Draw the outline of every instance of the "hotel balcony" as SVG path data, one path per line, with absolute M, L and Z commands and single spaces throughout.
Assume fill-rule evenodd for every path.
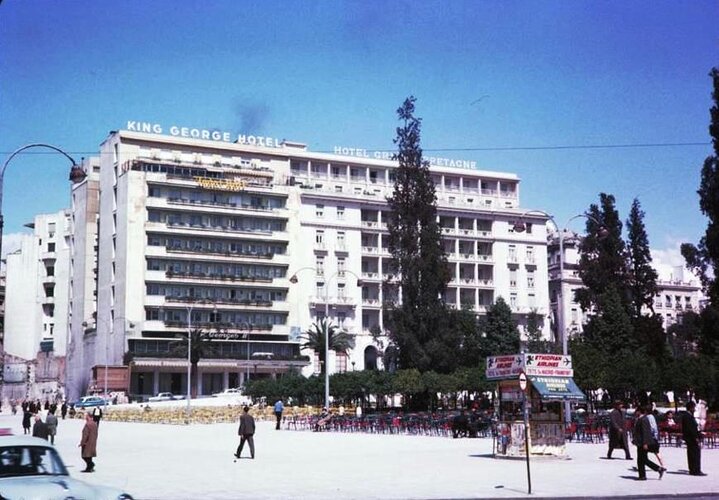
M 381 301 L 377 298 L 363 298 L 362 301 L 362 307 L 365 308 L 369 308 L 378 309 L 382 307 Z
M 146 247 L 146 256 L 151 257 L 172 257 L 177 259 L 190 260 L 196 259 L 205 262 L 209 260 L 213 262 L 240 262 L 257 263 L 258 260 L 264 263 L 284 264 L 288 266 L 290 257 L 288 253 L 282 254 L 274 253 L 248 253 L 226 252 L 216 252 L 202 249 L 194 250 L 182 248 L 176 248 L 150 245 Z
M 219 298 L 210 298 L 166 296 L 158 296 L 148 295 L 146 301 L 146 305 L 151 306 L 180 305 L 186 307 L 191 305 L 196 306 L 201 305 L 211 307 L 218 306 L 225 310 L 247 310 L 266 311 L 289 312 L 289 303 L 285 301 L 257 300 L 243 299 Z
M 265 284 L 274 287 L 288 287 L 287 278 L 276 278 L 257 276 L 244 276 L 198 272 L 184 271 L 146 271 L 146 275 L 145 280 L 154 282 L 163 281 L 174 281 L 191 284 L 195 283 L 200 284 L 216 284 L 220 282 L 245 283 L 251 283 L 259 285 Z
M 284 242 L 288 241 L 288 233 L 284 231 L 241 229 L 225 226 L 205 226 L 197 224 L 193 225 L 185 222 L 171 222 L 165 223 L 161 222 L 147 221 L 145 225 L 146 232 L 151 232 L 161 234 L 185 234 L 189 236 L 205 237 L 210 238 L 221 238 L 225 239 L 229 238 L 247 240 L 270 241 L 280 241 Z
M 377 271 L 364 271 L 361 273 L 361 277 L 363 281 L 381 281 L 382 279 Z
M 245 212 L 255 217 L 262 218 L 267 217 L 275 219 L 288 219 L 288 209 L 283 209 L 232 203 L 217 202 L 206 200 L 195 200 L 184 198 L 168 198 L 148 197 L 146 203 L 147 208 L 169 209 L 180 212 L 202 214 L 223 215 L 234 216 Z
M 328 297 L 312 296 L 309 301 L 311 307 L 322 306 L 328 303 L 331 306 L 335 306 L 356 307 L 356 300 L 351 297 L 342 297 L 332 296 Z

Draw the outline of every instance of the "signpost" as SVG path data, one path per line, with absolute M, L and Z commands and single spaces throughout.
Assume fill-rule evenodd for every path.
M 529 446 L 530 448 L 528 427 L 529 417 L 528 413 L 529 413 L 527 393 L 527 377 L 524 371 L 521 371 L 519 375 L 519 385 L 523 395 L 523 408 L 524 430 L 524 440 L 527 470 L 528 490 L 528 494 L 531 494 L 531 484 L 530 461 L 529 457 L 530 453 Z

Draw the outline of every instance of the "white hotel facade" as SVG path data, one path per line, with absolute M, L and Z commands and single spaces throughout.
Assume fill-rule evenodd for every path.
M 382 283 L 391 268 L 387 244 L 387 198 L 393 191 L 395 161 L 311 152 L 302 144 L 267 139 L 261 145 L 133 131 L 116 131 L 102 143 L 99 158 L 87 161 L 88 179 L 73 187 L 73 241 L 71 253 L 70 329 L 68 393 L 72 399 L 88 390 L 93 365 L 130 365 L 130 394 L 147 395 L 162 391 L 185 393 L 187 363 L 177 349 L 179 335 L 190 327 L 216 333 L 216 351 L 199 362 L 201 395 L 242 384 L 246 378 L 273 376 L 293 369 L 308 374 L 320 371 L 313 353 L 301 352 L 299 334 L 328 311 L 331 320 L 356 336 L 356 346 L 347 357 L 330 353 L 329 373 L 381 366 L 381 349 L 369 331 L 384 328 Z M 519 203 L 519 178 L 512 174 L 439 166 L 430 167 L 437 191 L 438 214 L 452 275 L 445 299 L 456 308 L 466 304 L 481 315 L 501 295 L 510 305 L 520 326 L 531 310 L 549 316 L 546 217 L 527 213 Z M 513 233 L 512 225 L 520 218 L 532 227 L 528 232 Z

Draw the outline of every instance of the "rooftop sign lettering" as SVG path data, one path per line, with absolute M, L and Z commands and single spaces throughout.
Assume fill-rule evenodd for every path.
M 361 148 L 334 146 L 334 154 L 346 156 L 353 156 L 361 158 L 370 158 L 384 160 L 393 160 L 394 153 L 387 151 L 373 151 Z M 472 161 L 439 157 L 425 157 L 422 159 L 433 166 L 438 166 L 458 168 L 469 169 L 477 169 L 477 161 Z
M 235 135 L 230 132 L 213 129 L 205 129 L 184 127 L 173 125 L 166 129 L 160 124 L 156 123 L 137 121 L 127 121 L 126 126 L 126 130 L 130 131 L 157 134 L 163 134 L 167 130 L 170 136 L 224 142 L 234 142 L 245 145 L 275 148 L 283 148 L 282 141 L 272 137 L 249 135 L 241 134 Z

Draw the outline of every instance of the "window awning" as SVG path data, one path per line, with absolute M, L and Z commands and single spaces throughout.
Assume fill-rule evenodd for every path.
M 531 376 L 529 378 L 535 389 L 539 392 L 540 396 L 543 400 L 585 400 L 586 397 L 576 384 L 572 378 L 568 377 L 553 377 Z

